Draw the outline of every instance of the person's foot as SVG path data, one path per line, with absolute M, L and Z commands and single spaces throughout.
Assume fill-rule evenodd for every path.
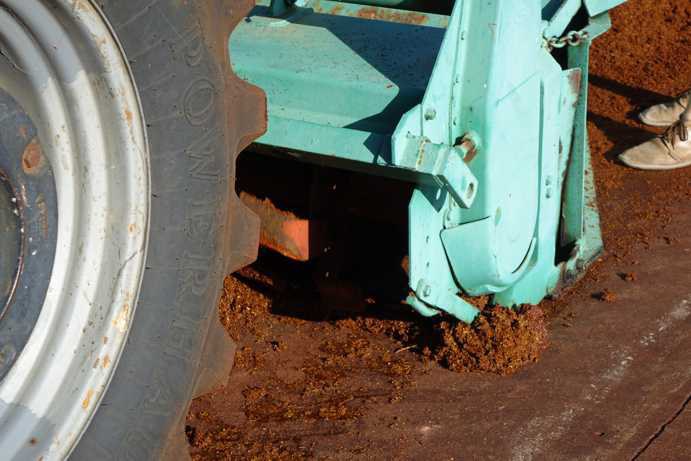
M 666 170 L 680 168 L 691 165 L 691 129 L 685 125 L 678 119 L 677 122 L 671 125 L 665 133 L 626 151 L 619 155 L 620 161 L 626 165 L 634 168 L 646 170 Z
M 655 105 L 644 110 L 639 115 L 639 119 L 644 123 L 651 126 L 670 126 L 678 120 L 681 114 L 689 104 L 691 96 L 691 88 L 672 101 Z

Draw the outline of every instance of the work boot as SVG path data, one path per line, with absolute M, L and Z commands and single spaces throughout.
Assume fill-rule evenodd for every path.
M 669 126 L 676 122 L 689 103 L 689 100 L 691 96 L 691 88 L 680 95 L 672 101 L 655 105 L 643 111 L 639 115 L 639 119 L 644 123 L 651 126 Z
M 620 161 L 630 167 L 646 170 L 666 170 L 680 168 L 691 165 L 691 128 L 679 119 L 661 135 L 628 150 L 619 155 Z

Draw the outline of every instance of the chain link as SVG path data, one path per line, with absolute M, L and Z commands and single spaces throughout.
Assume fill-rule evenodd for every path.
M 570 31 L 565 35 L 561 37 L 552 37 L 548 39 L 545 39 L 545 45 L 549 52 L 556 48 L 562 48 L 566 46 L 579 46 L 583 42 L 589 38 L 589 34 L 585 29 L 580 31 Z

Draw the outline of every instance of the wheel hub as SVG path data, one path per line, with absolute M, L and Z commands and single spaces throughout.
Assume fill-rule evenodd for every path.
M 21 242 L 20 233 L 21 229 L 16 197 L 6 174 L 0 170 L 0 320 L 2 317 L 14 291 L 16 279 L 19 271 Z M 0 143 L 0 155 L 6 156 L 7 152 Z
M 48 287 L 54 259 L 57 235 L 57 203 L 55 181 L 50 163 L 44 155 L 38 136 L 37 129 L 30 117 L 8 92 L 0 88 L 0 381 L 5 376 L 26 344 L 38 318 Z

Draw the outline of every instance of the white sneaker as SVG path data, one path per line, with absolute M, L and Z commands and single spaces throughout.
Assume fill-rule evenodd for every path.
M 630 167 L 646 170 L 666 170 L 680 168 L 691 165 L 691 128 L 685 125 L 678 119 L 677 122 L 671 125 L 665 133 L 626 151 L 619 155 L 620 161 Z
M 643 111 L 639 115 L 639 119 L 644 123 L 651 126 L 669 126 L 676 122 L 689 103 L 691 96 L 691 89 L 690 89 L 680 95 L 672 101 L 655 105 Z

